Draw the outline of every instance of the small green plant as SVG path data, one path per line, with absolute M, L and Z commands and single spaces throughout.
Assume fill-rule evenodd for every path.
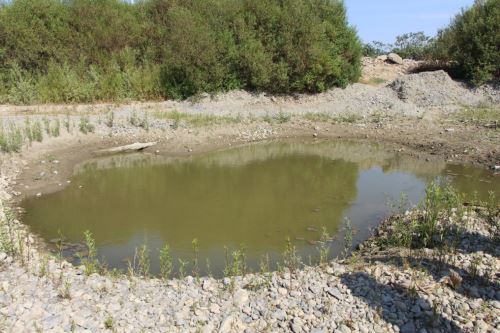
M 335 117 L 333 120 L 336 123 L 355 123 L 363 118 L 361 116 L 354 113 L 347 113 Z
M 331 236 L 330 236 L 326 227 L 322 227 L 322 229 L 318 249 L 320 257 L 319 261 L 320 265 L 324 265 L 328 263 L 329 257 L 330 246 L 329 243 L 331 239 Z
M 345 218 L 344 223 L 344 246 L 343 253 L 342 253 L 344 257 L 347 257 L 352 247 L 354 232 L 351 221 L 349 218 Z
M 110 316 L 108 316 L 104 323 L 105 329 L 112 330 L 113 330 L 114 326 L 114 321 L 112 317 Z
M 247 272 L 246 259 L 246 248 L 241 244 L 240 248 L 229 253 L 229 248 L 225 247 L 226 256 L 225 254 L 225 261 L 224 276 L 228 277 L 233 276 L 239 276 L 243 275 Z
M 146 244 L 143 244 L 137 251 L 136 249 L 137 263 L 137 268 L 138 274 L 139 276 L 148 277 L 150 273 L 150 263 L 149 250 Z
M 160 264 L 160 277 L 166 280 L 170 278 L 172 274 L 173 264 L 173 260 L 170 252 L 170 248 L 168 244 L 165 244 L 160 250 L 159 258 Z
M 20 152 L 24 139 L 23 134 L 21 129 L 12 124 L 10 125 L 8 130 L 5 130 L 0 123 L 0 147 L 2 151 L 7 153 L 12 152 Z
M 32 135 L 34 140 L 38 142 L 42 142 L 43 140 L 43 132 L 41 123 L 38 120 L 33 123 L 32 131 L 31 129 Z
M 49 121 L 48 117 L 43 117 L 42 119 L 43 125 L 44 123 L 44 128 L 47 135 L 50 136 L 50 119 Z
M 63 124 L 65 128 L 67 133 L 71 133 L 72 132 L 71 127 L 71 119 L 69 114 L 66 114 L 66 116 L 63 122 Z
M 133 110 L 129 118 L 129 121 L 130 125 L 137 127 L 139 127 L 141 124 L 141 122 L 138 116 L 136 111 L 134 110 Z
M 149 116 L 147 112 L 146 113 L 145 111 L 144 116 L 141 120 L 139 124 L 139 127 L 143 128 L 144 130 L 149 131 L 150 125 Z
M 270 270 L 270 259 L 268 254 L 266 254 L 261 257 L 261 258 L 259 266 L 260 272 L 264 274 L 269 272 Z
M 25 120 L 25 128 L 24 133 L 25 131 L 25 136 L 30 144 L 33 142 L 34 138 L 33 136 L 32 129 L 31 121 L 29 117 L 26 117 Z
M 70 284 L 68 281 L 65 281 L 62 288 L 59 289 L 59 291 L 58 296 L 63 299 L 71 299 L 70 288 L 71 285 Z
M 60 134 L 60 122 L 59 118 L 56 118 L 54 122 L 54 126 L 52 127 L 51 128 L 50 133 L 51 131 L 51 136 L 56 137 L 58 137 Z
M 110 111 L 106 116 L 105 123 L 109 128 L 112 128 L 114 126 L 114 122 L 115 116 L 114 111 Z
M 328 122 L 332 120 L 332 116 L 325 112 L 309 112 L 311 113 L 306 113 L 304 116 L 305 119 L 314 122 Z
M 298 254 L 295 246 L 292 242 L 290 238 L 286 239 L 285 249 L 282 255 L 283 257 L 283 265 L 288 268 L 292 271 L 296 271 L 296 270 L 300 269 L 303 264 L 302 259 Z
M 199 257 L 199 246 L 198 241 L 196 238 L 192 240 L 192 248 L 194 257 L 193 261 L 193 265 L 192 272 L 193 276 L 198 277 L 199 275 L 199 263 L 198 265 Z
M 180 258 L 178 258 L 179 266 L 178 272 L 180 280 L 187 276 L 186 275 L 187 266 L 189 265 L 189 261 L 185 261 Z
M 47 275 L 48 271 L 48 263 L 49 259 L 47 255 L 44 255 L 41 259 L 39 267 L 38 277 L 44 277 Z
M 274 118 L 278 124 L 283 124 L 289 122 L 291 119 L 291 114 L 280 111 Z
M 97 258 L 97 250 L 95 241 L 91 232 L 88 230 L 84 232 L 85 244 L 87 248 L 87 256 L 81 260 L 84 266 L 85 274 L 90 275 L 98 272 L 100 267 L 99 262 Z
M 211 263 L 209 258 L 206 258 L 206 272 L 207 276 L 211 277 L 213 276 L 211 268 Z
M 93 133 L 95 129 L 94 125 L 92 124 L 91 123 L 88 116 L 81 116 L 80 119 L 79 127 L 80 131 L 84 134 Z

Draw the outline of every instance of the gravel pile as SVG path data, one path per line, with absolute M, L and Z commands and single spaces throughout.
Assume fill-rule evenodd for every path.
M 234 91 L 213 96 L 204 93 L 197 101 L 171 102 L 166 102 L 164 106 L 189 113 L 239 116 L 250 114 L 255 116 L 274 115 L 283 112 L 293 114 L 316 113 L 323 113 L 331 115 L 356 114 L 360 116 L 367 116 L 377 113 L 395 114 L 409 116 L 417 116 L 431 108 L 455 109 L 459 107 L 485 105 L 499 102 L 498 90 L 489 86 L 478 89 L 471 89 L 464 84 L 453 80 L 443 71 L 403 75 L 386 86 L 373 86 L 365 84 L 353 84 L 344 89 L 335 88 L 323 93 L 314 95 L 298 94 L 294 96 L 272 96 L 261 93 L 254 94 L 244 91 Z

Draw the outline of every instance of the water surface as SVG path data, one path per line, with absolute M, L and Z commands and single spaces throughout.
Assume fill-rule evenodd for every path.
M 36 198 L 28 198 L 22 203 L 25 210 L 24 221 L 37 233 L 48 240 L 58 237 L 60 231 L 69 243 L 81 242 L 84 230 L 90 230 L 95 237 L 99 253 L 111 267 L 125 268 L 125 261 L 134 256 L 135 248 L 147 243 L 151 256 L 153 273 L 158 271 L 158 249 L 168 242 L 177 263 L 177 258 L 187 260 L 193 257 L 192 240 L 198 239 L 200 264 L 210 260 L 211 272 L 219 277 L 224 265 L 225 247 L 231 250 L 244 246 L 250 268 L 256 270 L 263 254 L 268 254 L 274 262 L 283 250 L 286 238 L 290 237 L 305 261 L 316 258 L 320 228 L 326 227 L 329 233 L 336 237 L 330 245 L 331 255 L 338 255 L 343 248 L 342 223 L 347 216 L 356 231 L 355 242 L 367 238 L 371 231 L 389 212 L 388 202 L 398 200 L 403 192 L 413 204 L 422 197 L 426 184 L 438 176 L 445 176 L 461 191 L 469 193 L 476 191 L 484 198 L 489 190 L 500 188 L 499 178 L 486 170 L 415 159 L 393 153 L 377 145 L 338 141 L 332 142 L 277 142 L 254 145 L 187 158 L 169 158 L 147 155 L 116 156 L 90 161 L 78 167 L 70 185 L 62 191 Z

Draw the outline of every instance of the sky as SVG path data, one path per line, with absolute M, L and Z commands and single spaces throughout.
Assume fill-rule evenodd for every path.
M 380 41 L 387 43 L 393 43 L 396 36 L 409 32 L 413 32 L 424 31 L 428 36 L 433 36 L 437 33 L 438 29 L 447 26 L 453 17 L 460 12 L 461 8 L 471 6 L 475 0 L 344 0 L 348 13 L 350 24 L 355 26 L 361 39 L 365 42 Z

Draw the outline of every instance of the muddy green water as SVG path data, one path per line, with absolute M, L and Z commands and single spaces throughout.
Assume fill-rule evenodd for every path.
M 111 157 L 89 161 L 77 167 L 70 185 L 61 191 L 39 197 L 28 198 L 21 204 L 25 210 L 24 220 L 33 231 L 47 240 L 57 238 L 60 230 L 70 245 L 63 253 L 70 258 L 82 248 L 71 243 L 82 243 L 84 230 L 89 230 L 94 234 L 99 254 L 111 268 L 125 268 L 127 259 L 133 258 L 135 249 L 145 243 L 150 250 L 152 272 L 158 272 L 158 250 L 165 243 L 169 243 L 176 263 L 178 258 L 188 260 L 193 258 L 192 239 L 197 238 L 199 245 L 199 261 L 203 271 L 208 258 L 213 275 L 220 276 L 224 265 L 225 247 L 233 250 L 244 245 L 250 269 L 256 270 L 263 255 L 268 254 L 273 265 L 283 250 L 286 238 L 290 237 L 306 263 L 311 256 L 313 262 L 318 255 L 316 242 L 320 236 L 318 231 L 323 225 L 334 238 L 330 245 L 331 256 L 338 255 L 343 248 L 343 220 L 348 216 L 356 232 L 355 243 L 369 237 L 370 231 L 391 211 L 388 202 L 399 199 L 404 192 L 412 203 L 417 203 L 422 196 L 427 183 L 439 176 L 447 177 L 460 191 L 470 193 L 477 191 L 480 197 L 486 197 L 488 191 L 500 188 L 500 179 L 486 170 L 404 157 L 373 144 L 325 141 L 321 142 L 278 142 L 254 145 L 187 158 L 167 158 L 143 154 Z

